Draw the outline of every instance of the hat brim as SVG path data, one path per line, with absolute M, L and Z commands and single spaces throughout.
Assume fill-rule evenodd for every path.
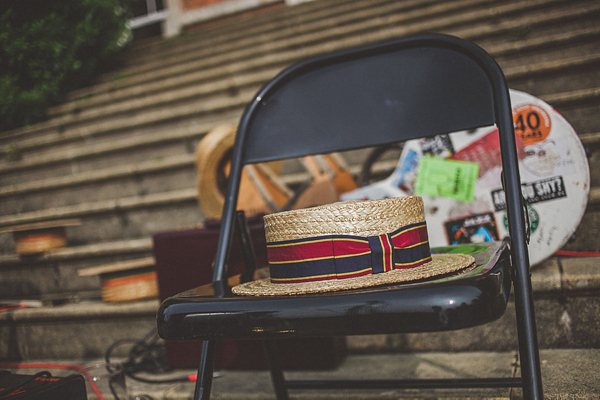
M 268 278 L 244 283 L 233 287 L 232 292 L 237 295 L 246 296 L 277 296 L 310 294 L 363 288 L 381 285 L 415 281 L 458 272 L 466 269 L 473 265 L 475 261 L 472 256 L 463 254 L 432 254 L 432 261 L 414 268 L 406 269 L 396 269 L 389 272 L 344 279 L 290 284 L 272 284 Z

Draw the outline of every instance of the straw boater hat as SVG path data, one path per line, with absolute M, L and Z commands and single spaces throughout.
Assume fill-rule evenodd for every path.
M 238 285 L 232 289 L 235 294 L 262 296 L 293 295 L 354 289 L 378 285 L 414 281 L 457 272 L 474 265 L 474 259 L 471 255 L 455 254 L 431 254 L 429 246 L 422 198 L 412 196 L 377 200 L 340 202 L 323 206 L 282 212 L 264 216 L 270 275 L 270 279 L 258 280 Z

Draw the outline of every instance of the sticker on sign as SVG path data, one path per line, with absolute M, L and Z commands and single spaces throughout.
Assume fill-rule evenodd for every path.
M 473 130 L 452 133 L 433 138 L 412 140 L 405 143 L 396 170 L 385 180 L 343 195 L 341 199 L 370 199 L 418 194 L 424 199 L 430 244 L 434 246 L 445 246 L 455 242 L 463 243 L 502 239 L 508 235 L 506 207 L 501 178 L 502 170 L 498 132 L 494 125 Z M 533 96 L 519 91 L 510 90 L 518 158 L 523 195 L 527 203 L 531 232 L 529 254 L 532 265 L 540 262 L 562 247 L 575 231 L 586 209 L 590 183 L 590 174 L 586 155 L 578 136 L 568 122 L 548 104 Z M 463 169 L 461 163 L 473 164 L 479 168 Z M 569 218 L 565 218 L 565 210 L 569 210 Z M 494 221 L 504 221 L 498 225 Z
M 565 187 L 561 176 L 557 176 L 537 181 L 522 183 L 521 188 L 523 196 L 526 202 L 530 204 L 567 197 Z M 492 200 L 494 205 L 495 211 L 501 211 L 506 209 L 506 205 L 504 192 L 501 188 L 496 190 L 492 191 Z

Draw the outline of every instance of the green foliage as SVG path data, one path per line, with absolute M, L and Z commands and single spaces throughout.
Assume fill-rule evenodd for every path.
M 88 82 L 95 72 L 110 62 L 110 57 L 115 54 L 125 31 L 125 20 L 119 11 L 119 0 L 0 0 L 0 131 L 32 123 L 44 118 L 49 106 L 57 103 L 65 92 Z

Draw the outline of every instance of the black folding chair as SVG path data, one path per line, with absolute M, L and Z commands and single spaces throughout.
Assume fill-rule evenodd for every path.
M 158 313 L 158 326 L 161 337 L 172 340 L 203 340 L 203 348 L 194 398 L 209 399 L 212 381 L 214 341 L 221 339 L 264 339 L 271 362 L 271 374 L 278 399 L 286 399 L 289 388 L 407 388 L 522 387 L 525 398 L 542 398 L 542 389 L 527 248 L 525 223 L 509 94 L 502 71 L 494 60 L 480 47 L 458 38 L 433 33 L 392 40 L 319 56 L 299 62 L 280 73 L 259 91 L 244 112 L 237 132 L 214 270 L 214 283 L 175 296 L 164 301 Z M 492 125 L 499 127 L 510 236 L 503 244 L 495 244 L 495 256 L 479 263 L 484 272 L 442 281 L 392 285 L 313 295 L 271 297 L 243 297 L 232 295 L 230 288 L 237 278 L 226 279 L 226 261 L 232 236 L 241 171 L 244 164 L 393 143 L 410 139 Z M 278 363 L 274 338 L 439 331 L 466 328 L 495 320 L 505 311 L 512 280 L 514 284 L 521 369 L 521 377 L 464 379 L 339 381 L 286 381 Z

